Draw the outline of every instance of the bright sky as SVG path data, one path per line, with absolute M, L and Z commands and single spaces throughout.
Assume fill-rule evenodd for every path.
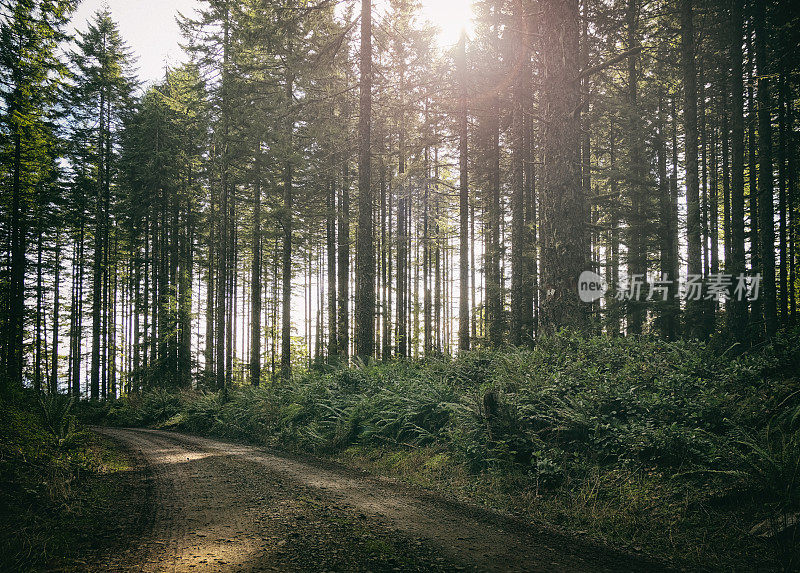
M 172 65 L 180 64 L 185 58 L 178 44 L 181 38 L 175 18 L 179 11 L 185 14 L 192 14 L 193 9 L 201 4 L 198 0 L 84 0 L 76 11 L 73 20 L 73 26 L 82 31 L 86 29 L 86 23 L 101 6 L 108 6 L 113 19 L 118 23 L 122 37 L 138 58 L 139 78 L 147 82 L 155 81 L 163 77 L 165 63 Z
M 471 20 L 473 16 L 471 6 L 471 0 L 421 0 L 423 16 L 440 28 L 439 41 L 441 46 L 448 47 L 456 43 L 460 37 L 462 29 L 471 30 Z
M 175 17 L 179 11 L 185 14 L 191 14 L 195 8 L 201 5 L 200 0 L 84 0 L 75 13 L 73 24 L 78 30 L 85 30 L 87 21 L 102 6 L 107 5 L 114 19 L 119 25 L 122 36 L 137 56 L 140 79 L 146 82 L 156 81 L 163 76 L 165 63 L 175 65 L 183 62 L 185 57 L 178 45 L 180 37 Z M 471 17 L 470 0 L 422 0 L 423 16 L 441 27 L 440 44 L 447 47 L 457 42 L 462 26 L 467 26 Z

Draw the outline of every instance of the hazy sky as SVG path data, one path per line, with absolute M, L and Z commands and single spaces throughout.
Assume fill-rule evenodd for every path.
M 87 21 L 102 5 L 107 5 L 114 19 L 118 24 L 123 38 L 138 58 L 139 77 L 145 81 L 155 81 L 163 76 L 165 62 L 174 65 L 185 60 L 179 45 L 180 36 L 175 17 L 179 11 L 185 14 L 191 14 L 194 8 L 201 4 L 196 0 L 83 0 L 73 18 L 73 26 L 80 30 L 85 30 Z
M 158 80 L 163 76 L 165 62 L 174 65 L 183 62 L 185 57 L 178 45 L 180 37 L 175 19 L 176 13 L 192 14 L 194 9 L 202 4 L 199 0 L 84 0 L 74 15 L 73 26 L 80 30 L 85 30 L 87 21 L 102 5 L 107 5 L 114 19 L 119 25 L 122 36 L 138 58 L 139 78 L 147 82 Z M 469 17 L 469 0 L 422 0 L 423 14 L 442 28 L 440 42 L 444 45 L 455 43 L 461 27 Z M 376 8 L 382 0 L 373 0 Z

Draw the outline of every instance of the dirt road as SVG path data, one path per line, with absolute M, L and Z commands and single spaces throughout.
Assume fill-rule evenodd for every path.
M 517 520 L 465 505 L 454 503 L 378 478 L 371 477 L 322 462 L 293 459 L 258 448 L 164 431 L 102 428 L 97 431 L 123 443 L 149 471 L 144 471 L 152 497 L 145 535 L 135 541 L 127 552 L 109 557 L 97 569 L 119 571 L 493 571 L 652 571 L 660 568 L 635 557 L 547 531 L 531 528 Z

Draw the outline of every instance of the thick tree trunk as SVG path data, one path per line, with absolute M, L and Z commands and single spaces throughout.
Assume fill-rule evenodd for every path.
M 679 219 L 678 167 L 678 130 L 677 95 L 672 95 L 671 100 L 671 151 L 670 206 L 671 213 L 670 222 L 670 235 L 672 239 L 672 269 L 669 276 L 673 282 L 669 288 L 669 297 L 672 302 L 671 308 L 676 335 L 681 335 L 681 323 L 680 318 L 681 308 L 678 299 L 678 286 L 677 282 L 680 272 Z
M 526 237 L 524 241 L 526 249 L 523 253 L 523 262 L 522 315 L 523 330 L 521 343 L 533 345 L 537 329 L 538 310 L 537 215 L 534 132 L 531 114 L 532 99 L 531 95 L 531 66 L 528 53 L 526 59 L 524 71 L 523 106 L 523 156 L 525 219 L 523 231 Z
M 779 191 L 778 204 L 779 236 L 778 261 L 779 275 L 778 279 L 779 289 L 779 295 L 778 304 L 780 323 L 783 327 L 788 325 L 789 302 L 788 292 L 789 288 L 788 279 L 788 247 L 787 224 L 787 185 L 786 162 L 787 156 L 786 147 L 787 133 L 786 129 L 787 79 L 784 72 L 779 79 L 778 110 L 779 114 L 778 139 L 778 167 Z
M 629 219 L 628 264 L 631 281 L 636 277 L 640 280 L 646 280 L 647 265 L 646 260 L 645 227 L 647 223 L 645 218 L 644 205 L 645 193 L 643 188 L 645 173 L 641 132 L 641 123 L 638 99 L 638 86 L 637 53 L 633 53 L 628 59 L 628 102 L 630 117 L 628 139 L 628 169 L 629 179 L 628 184 L 631 201 L 631 214 Z M 627 317 L 629 334 L 641 334 L 645 316 L 644 301 L 634 298 L 628 301 Z M 627 10 L 627 46 L 630 51 L 638 45 L 636 27 L 638 8 L 636 0 L 629 0 Z
M 732 236 L 731 231 L 731 213 L 730 208 L 731 200 L 730 149 L 731 139 L 730 116 L 729 107 L 730 81 L 728 70 L 724 70 L 720 93 L 721 97 L 721 140 L 722 174 L 722 202 L 723 240 L 724 256 L 722 261 L 727 272 L 731 265 Z M 719 234 L 719 223 L 716 219 L 714 223 L 717 234 Z M 718 249 L 718 243 L 714 240 L 712 247 Z M 716 202 L 713 207 L 718 209 Z M 712 260 L 714 253 L 712 251 Z
M 355 310 L 355 329 L 354 334 L 355 354 L 364 361 L 374 353 L 375 275 L 375 261 L 373 239 L 373 195 L 371 187 L 371 133 L 372 45 L 371 0 L 361 0 L 360 90 L 358 139 L 359 149 L 359 207 L 355 273 L 356 277 Z
M 215 295 L 216 299 L 215 342 L 216 385 L 218 390 L 226 391 L 226 358 L 227 318 L 226 313 L 228 297 L 232 294 L 228 289 L 229 285 L 228 276 L 230 271 L 228 246 L 229 226 L 233 223 L 229 219 L 228 159 L 229 149 L 229 116 L 228 103 L 229 75 L 228 68 L 230 35 L 228 7 L 226 2 L 223 26 L 223 32 L 222 95 L 221 109 L 222 121 L 221 178 L 220 182 L 221 192 L 221 199 L 219 207 L 219 221 L 218 238 L 219 252 L 217 268 L 217 285 Z
M 773 192 L 773 174 L 771 100 L 767 44 L 768 40 L 765 24 L 766 5 L 764 0 L 757 0 L 753 13 L 756 45 L 755 50 L 758 73 L 757 97 L 758 101 L 758 208 L 759 212 L 761 280 L 760 296 L 762 300 L 764 319 L 764 327 L 767 338 L 772 338 L 777 331 L 778 325 L 775 285 L 775 256 Z
M 657 145 L 656 143 L 659 208 L 660 270 L 662 278 L 669 280 L 674 266 L 673 259 L 675 255 L 672 250 L 673 242 L 671 220 L 670 182 L 667 173 L 667 150 L 665 120 L 666 113 L 665 108 L 664 94 L 659 92 L 658 123 Z M 674 340 L 676 336 L 673 302 L 670 297 L 667 302 L 662 302 L 663 310 L 660 314 L 661 335 L 667 340 Z
M 42 327 L 43 301 L 42 244 L 43 234 L 41 216 L 42 218 L 41 209 L 39 209 L 38 218 L 39 218 L 37 236 L 36 289 L 36 306 L 34 340 L 35 347 L 34 360 L 34 388 L 37 393 L 42 392 L 43 369 L 42 366 Z
M 571 328 L 584 333 L 588 328 L 587 306 L 578 299 L 577 282 L 585 263 L 585 199 L 580 182 L 579 148 L 580 142 L 580 119 L 574 112 L 580 104 L 579 82 L 574 81 L 578 74 L 579 40 L 579 13 L 577 0 L 547 0 L 543 3 L 541 47 L 545 73 L 541 97 L 542 129 L 542 146 L 544 159 L 540 200 L 542 241 L 542 280 L 541 323 L 544 332 L 550 334 L 562 328 Z
M 791 85 L 789 84 L 787 98 L 788 107 L 786 122 L 787 134 L 788 138 L 787 145 L 787 172 L 788 184 L 787 201 L 789 236 L 789 306 L 790 324 L 795 325 L 797 320 L 796 279 L 797 266 L 796 245 L 798 234 L 796 204 L 797 198 L 797 172 L 795 163 L 797 155 L 796 136 L 794 129 L 794 109 Z
M 487 211 L 488 227 L 486 251 L 486 308 L 488 316 L 488 341 L 491 346 L 497 348 L 502 344 L 504 328 L 504 313 L 501 265 L 501 218 L 502 220 L 500 189 L 500 101 L 498 95 L 494 95 L 491 99 L 488 122 L 489 131 L 488 136 L 488 169 L 489 187 Z
M 509 340 L 512 345 L 519 345 L 528 340 L 529 330 L 525 284 L 529 270 L 525 259 L 528 249 L 525 225 L 525 182 L 524 171 L 525 153 L 524 90 L 526 81 L 528 52 L 523 45 L 524 40 L 518 36 L 515 40 L 515 67 L 518 71 L 512 89 L 512 170 L 512 187 L 511 204 L 512 218 L 511 241 L 512 245 L 511 314 Z M 521 14 L 515 13 L 517 21 L 524 21 Z

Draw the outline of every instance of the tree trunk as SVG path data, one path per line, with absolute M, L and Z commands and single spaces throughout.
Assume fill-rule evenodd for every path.
M 695 44 L 692 0 L 681 0 L 681 64 L 683 76 L 685 102 L 684 108 L 686 190 L 687 215 L 688 259 L 687 273 L 691 277 L 702 277 L 703 272 L 702 265 L 701 220 L 698 169 L 697 87 L 697 77 L 695 61 Z M 687 334 L 693 337 L 702 337 L 703 301 L 687 301 Z
M 780 324 L 784 327 L 788 325 L 788 315 L 789 311 L 788 292 L 789 286 L 788 282 L 787 205 L 786 143 L 787 135 L 786 129 L 787 79 L 783 72 L 779 78 L 778 110 L 779 114 L 778 161 L 779 196 L 779 211 L 778 215 L 779 223 L 779 291 L 780 295 L 778 301 Z
M 757 116 L 755 105 L 754 91 L 755 61 L 752 38 L 752 29 L 747 29 L 746 41 L 748 56 L 748 81 L 747 85 L 748 99 L 748 178 L 750 222 L 750 269 L 753 276 L 760 273 L 760 248 L 761 239 L 759 231 L 758 186 L 758 171 L 756 130 Z M 760 339 L 764 329 L 763 320 L 763 301 L 761 297 L 752 299 L 750 318 L 752 333 Z
M 332 178 L 328 183 L 326 226 L 327 276 L 328 320 L 328 355 L 329 361 L 335 360 L 338 356 L 337 313 L 337 307 L 336 290 L 337 286 L 336 277 L 336 188 L 335 179 Z
M 250 381 L 252 386 L 259 387 L 261 377 L 261 334 L 262 286 L 261 207 L 261 174 L 260 170 L 261 154 L 261 142 L 259 142 L 259 148 L 256 152 L 255 165 L 255 179 L 253 189 L 254 196 L 253 211 L 252 252 L 251 283 L 251 314 L 250 355 Z
M 371 131 L 372 47 L 371 0 L 361 0 L 360 92 L 359 113 L 359 225 L 357 239 L 355 275 L 356 273 L 355 326 L 354 338 L 356 355 L 364 361 L 374 353 L 375 269 L 375 261 L 373 239 L 373 195 L 371 187 Z
M 580 122 L 574 111 L 580 106 L 579 82 L 574 81 L 578 74 L 579 40 L 579 13 L 577 0 L 546 0 L 542 5 L 543 10 L 541 43 L 544 74 L 541 98 L 541 108 L 543 117 L 542 146 L 544 159 L 540 200 L 542 275 L 541 323 L 544 333 L 551 334 L 562 328 L 570 328 L 582 333 L 588 329 L 588 315 L 586 306 L 578 299 L 577 282 L 585 263 L 585 200 L 580 182 L 579 150 L 580 140 Z
M 642 150 L 641 125 L 638 97 L 637 53 L 633 53 L 628 59 L 628 102 L 630 117 L 628 140 L 629 180 L 628 185 L 631 198 L 631 214 L 629 219 L 628 264 L 632 282 L 637 276 L 639 280 L 646 280 L 647 265 L 646 260 L 645 230 L 646 223 L 643 202 L 646 196 L 643 187 L 645 172 Z M 628 325 L 627 331 L 631 334 L 641 334 L 645 316 L 644 302 L 633 297 L 628 303 L 627 315 Z M 636 0 L 629 0 L 627 10 L 627 46 L 630 51 L 638 45 L 636 27 L 638 8 Z
M 219 207 L 218 252 L 216 299 L 215 340 L 215 347 L 216 385 L 218 390 L 226 392 L 226 340 L 227 336 L 226 321 L 227 298 L 231 295 L 228 289 L 229 261 L 228 240 L 230 220 L 229 215 L 228 181 L 229 127 L 228 93 L 229 83 L 228 61 L 229 57 L 229 19 L 228 6 L 226 1 L 223 28 L 223 46 L 221 118 L 222 122 L 221 163 L 221 176 L 220 181 L 221 199 Z
M 350 234 L 349 221 L 350 217 L 349 208 L 349 157 L 345 157 L 343 162 L 342 185 L 339 209 L 338 246 L 338 287 L 339 293 L 338 302 L 339 306 L 338 325 L 338 347 L 340 355 L 346 363 L 349 353 L 349 252 Z
M 732 275 L 735 281 L 745 273 L 744 186 L 744 102 L 742 36 L 743 25 L 742 0 L 730 0 L 729 41 L 729 53 L 731 68 L 731 79 L 730 100 L 732 105 L 731 114 L 731 146 L 732 150 L 731 163 L 731 184 L 730 230 L 726 229 L 726 235 L 730 232 L 730 267 L 726 267 L 726 272 Z M 740 343 L 745 343 L 747 336 L 747 298 L 734 296 L 729 305 L 729 330 Z
M 104 147 L 105 129 L 105 91 L 101 92 L 99 119 L 100 123 L 98 133 L 98 149 L 97 194 L 96 198 L 92 290 L 92 350 L 91 361 L 90 398 L 94 400 L 100 398 L 101 352 L 102 289 L 103 281 L 103 239 L 105 216 L 103 209 L 104 201 L 103 202 L 104 188 L 103 182 L 104 174 L 103 163 L 105 158 Z
M 778 327 L 775 285 L 775 258 L 773 188 L 772 128 L 771 119 L 771 100 L 767 45 L 768 40 L 765 24 L 766 5 L 764 0 L 757 0 L 753 13 L 756 44 L 755 49 L 758 78 L 757 94 L 758 102 L 758 208 L 759 212 L 761 280 L 760 296 L 762 300 L 764 319 L 764 327 L 767 338 L 771 338 L 776 334 Z
M 60 300 L 61 243 L 60 245 L 60 232 L 56 232 L 54 255 L 54 272 L 53 295 L 52 326 L 52 355 L 51 372 L 49 390 L 52 395 L 58 393 L 58 378 L 59 326 Z
M 282 225 L 283 238 L 282 253 L 282 299 L 281 358 L 280 367 L 282 380 L 287 381 L 291 375 L 291 294 L 292 272 L 293 179 L 293 167 L 291 157 L 284 160 L 283 171 L 283 188 Z M 287 140 L 287 147 L 291 150 L 293 124 L 290 114 L 290 108 L 293 97 L 293 79 L 287 68 L 285 83 L 286 112 L 285 133 Z
M 424 185 L 423 208 L 423 236 L 422 240 L 423 250 L 422 260 L 423 272 L 423 349 L 425 357 L 430 357 L 432 348 L 432 302 L 430 284 L 430 252 L 429 219 L 430 173 L 430 147 L 426 145 L 424 151 Z M 425 111 L 425 124 L 426 136 L 429 130 L 428 102 L 426 98 Z
M 466 295 L 469 291 L 469 219 L 468 162 L 467 90 L 466 34 L 462 32 L 462 36 L 457 49 L 456 64 L 459 86 L 459 170 L 460 174 L 459 187 L 459 220 L 460 230 L 459 265 L 459 292 L 464 294 L 459 297 L 459 350 L 470 350 L 470 315 L 469 300 Z
M 36 288 L 36 306 L 34 340 L 35 345 L 34 362 L 34 390 L 38 393 L 42 392 L 42 381 L 43 377 L 42 360 L 42 325 L 43 303 L 42 259 L 42 238 L 43 233 L 42 228 L 42 215 L 40 206 L 37 215 L 38 222 L 37 239 Z
M 667 176 L 667 150 L 665 124 L 665 106 L 664 95 L 661 91 L 659 95 L 658 118 L 658 129 L 656 149 L 657 159 L 659 210 L 660 270 L 663 279 L 669 280 L 673 269 L 673 260 L 674 254 L 672 250 L 673 240 L 671 222 L 670 182 Z M 661 335 L 667 340 L 674 340 L 676 335 L 674 322 L 673 301 L 670 299 L 662 304 L 663 310 L 660 317 Z
M 11 260 L 8 317 L 6 321 L 5 368 L 8 388 L 21 388 L 23 377 L 23 342 L 25 303 L 25 289 L 24 285 L 26 261 L 27 221 L 22 199 L 22 171 L 23 167 L 20 130 L 22 126 L 14 125 L 14 153 L 12 183 L 11 239 Z

